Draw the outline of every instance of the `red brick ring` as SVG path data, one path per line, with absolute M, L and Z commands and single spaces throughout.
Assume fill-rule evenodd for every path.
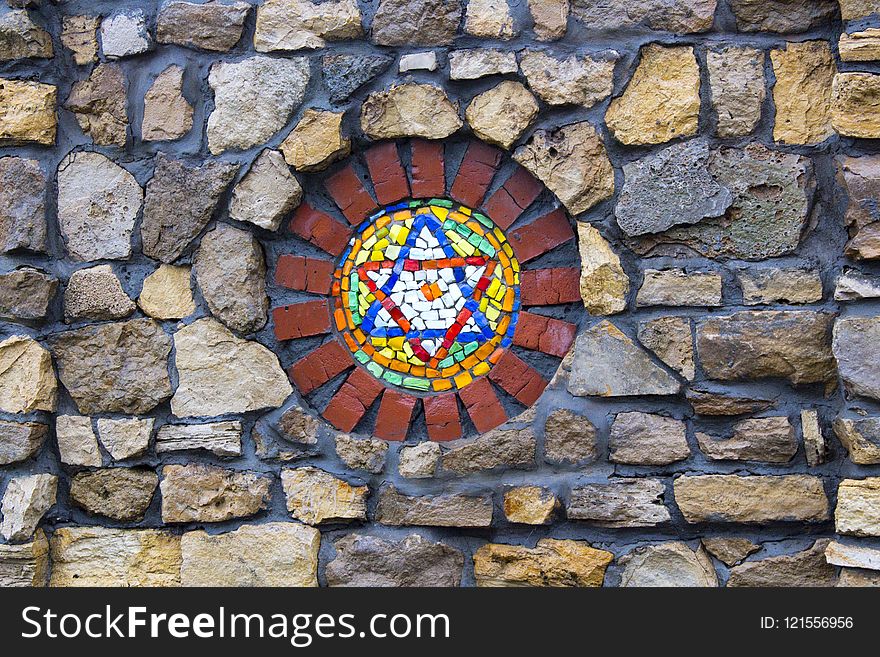
M 503 152 L 477 141 L 469 142 L 449 190 L 446 173 L 454 171 L 453 153 L 462 151 L 449 144 L 416 140 L 406 143 L 382 142 L 363 153 L 363 162 L 353 156 L 323 182 L 335 208 L 316 191 L 300 205 L 289 222 L 289 233 L 328 254 L 336 260 L 286 253 L 277 258 L 275 284 L 320 297 L 273 308 L 274 331 L 279 342 L 326 336 L 324 343 L 293 363 L 287 373 L 305 400 L 328 399 L 323 388 L 336 386 L 320 415 L 338 430 L 370 432 L 383 440 L 401 440 L 426 435 L 433 441 L 453 440 L 495 428 L 536 402 L 575 338 L 578 318 L 583 314 L 576 249 L 562 247 L 575 238 L 570 218 L 544 185 L 518 164 L 503 161 Z M 466 218 L 471 225 L 479 218 L 503 232 L 518 278 L 518 291 L 511 315 L 505 342 L 481 345 L 494 353 L 475 371 L 433 380 L 431 390 L 412 389 L 426 380 L 390 371 L 398 365 L 379 355 L 368 362 L 353 340 L 351 318 L 346 326 L 344 299 L 352 299 L 351 313 L 358 314 L 356 297 L 343 297 L 342 286 L 359 286 L 358 273 L 371 288 L 371 304 L 402 317 L 388 289 L 385 297 L 364 274 L 365 263 L 353 271 L 356 249 L 376 232 L 387 250 L 389 221 L 411 208 Z M 447 372 L 436 362 L 452 342 L 452 338 L 430 340 L 435 358 L 412 366 L 412 374 Z M 396 332 L 408 355 L 420 347 L 407 319 L 402 328 L 378 329 Z M 490 283 L 486 273 L 475 286 L 469 279 L 460 285 L 478 300 Z M 406 269 L 451 267 L 454 259 L 407 262 Z M 454 260 L 459 265 L 485 262 L 473 257 Z M 537 259 L 554 261 L 550 267 L 533 267 Z M 373 263 L 372 270 L 396 264 L 390 261 Z M 460 344 L 455 357 L 468 361 Z M 486 270 L 472 267 L 474 279 Z M 500 234 L 486 228 L 487 237 Z M 455 299 L 466 293 L 456 288 Z

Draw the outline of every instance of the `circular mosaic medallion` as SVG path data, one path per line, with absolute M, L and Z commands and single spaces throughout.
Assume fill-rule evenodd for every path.
M 445 199 L 407 201 L 383 208 L 359 227 L 342 256 L 334 277 L 335 323 L 356 360 L 380 381 L 412 390 L 438 392 L 464 388 L 477 377 L 487 375 L 513 341 L 519 309 L 519 264 L 502 230 L 485 215 Z

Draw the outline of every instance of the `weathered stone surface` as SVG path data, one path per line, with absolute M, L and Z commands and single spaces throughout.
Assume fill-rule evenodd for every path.
M 100 17 L 82 15 L 62 16 L 62 25 L 61 42 L 63 46 L 72 52 L 75 64 L 82 66 L 97 61 L 98 46 L 97 37 L 97 31 L 100 24 Z
M 63 415 L 56 417 L 56 432 L 57 444 L 62 463 L 90 467 L 100 467 L 102 463 L 102 458 L 90 417 Z
M 241 38 L 245 20 L 250 8 L 250 4 L 243 2 L 210 2 L 202 4 L 173 0 L 162 6 L 157 18 L 157 42 L 205 50 L 223 52 L 231 50 Z
M 323 80 L 330 92 L 330 100 L 334 103 L 341 103 L 346 100 L 360 88 L 389 68 L 395 58 L 383 54 L 361 55 L 354 55 L 342 53 L 324 55 L 321 60 L 323 75 Z
M 880 29 L 875 27 L 855 32 L 841 34 L 838 44 L 839 55 L 842 61 L 875 61 L 880 59 Z
M 840 375 L 849 394 L 880 399 L 880 369 L 877 365 L 876 359 L 872 357 L 877 344 L 877 339 L 880 334 L 880 317 L 843 317 L 835 322 L 833 334 L 833 349 Z
M 0 535 L 4 540 L 17 543 L 30 540 L 45 513 L 55 504 L 58 478 L 51 474 L 36 474 L 34 475 L 15 477 L 9 480 L 2 500 L 2 523 L 0 523 Z
M 874 571 L 846 568 L 841 568 L 836 587 L 880 587 L 880 573 Z
M 64 107 L 73 112 L 81 129 L 95 144 L 124 146 L 126 142 L 128 122 L 126 104 L 125 74 L 117 64 L 99 64 L 86 79 L 74 82 Z
M 48 433 L 48 426 L 42 423 L 34 422 L 17 422 L 0 420 L 0 465 L 7 465 L 28 459 L 36 453 L 43 444 Z
M 241 413 L 280 406 L 292 391 L 287 375 L 281 368 L 277 356 L 259 343 L 238 338 L 216 320 L 205 317 L 178 331 L 174 337 L 176 354 L 175 364 L 179 374 L 179 384 L 171 403 L 172 411 L 177 417 L 214 416 L 232 413 Z
M 712 555 L 730 567 L 739 563 L 747 557 L 761 549 L 760 546 L 745 538 L 727 537 L 714 537 L 710 538 L 703 538 L 701 542 L 705 549 Z
M 156 436 L 156 454 L 163 453 L 201 449 L 211 452 L 218 456 L 225 457 L 241 456 L 242 451 L 241 444 L 242 428 L 241 421 L 226 421 L 223 422 L 188 425 L 175 425 L 167 424 L 161 427 Z
M 40 410 L 55 411 L 57 385 L 50 352 L 32 338 L 19 335 L 13 335 L 0 342 L 0 410 L 9 413 L 27 413 Z
M 749 561 L 731 569 L 727 587 L 826 587 L 835 586 L 837 582 L 837 575 L 834 567 L 826 562 L 824 552 L 829 540 L 818 540 L 808 549 L 794 554 L 771 557 L 756 561 Z
M 438 443 L 426 441 L 414 446 L 402 448 L 399 455 L 399 471 L 401 476 L 408 478 L 429 478 L 434 477 L 441 454 L 441 449 Z
M 728 381 L 775 377 L 785 378 L 794 384 L 829 382 L 837 375 L 829 338 L 833 316 L 823 312 L 799 311 L 744 311 L 731 315 L 714 317 L 697 322 L 696 335 L 697 351 L 704 371 L 711 378 Z
M 513 469 L 534 469 L 536 454 L 536 439 L 530 428 L 517 429 L 503 426 L 475 438 L 447 443 L 450 448 L 441 458 L 441 466 L 444 471 L 462 475 L 488 471 L 498 468 Z
M 353 520 L 366 520 L 366 500 L 369 494 L 369 489 L 367 485 L 354 486 L 343 480 L 315 467 L 304 467 L 292 469 L 284 469 L 280 475 L 287 502 L 287 509 L 294 518 L 311 525 L 326 523 L 347 522 Z
M 613 87 L 613 75 L 618 53 L 611 51 L 595 57 L 572 55 L 564 59 L 559 59 L 541 51 L 525 50 L 520 57 L 520 67 L 527 80 L 529 86 L 542 100 L 550 105 L 579 105 L 589 108 L 602 101 L 611 94 Z
M 717 134 L 721 137 L 745 136 L 753 131 L 761 117 L 762 105 L 766 95 L 764 72 L 765 55 L 763 51 L 751 47 L 727 46 L 717 50 L 708 50 L 707 58 L 712 105 L 717 116 Z
M 460 551 L 443 543 L 433 543 L 418 534 L 412 534 L 399 541 L 389 540 L 367 535 L 349 534 L 336 541 L 334 545 L 336 552 L 335 558 L 326 565 L 326 578 L 329 586 L 355 587 L 456 587 L 460 586 L 464 557 Z
M 781 521 L 821 522 L 829 518 L 829 504 L 820 478 L 807 475 L 762 476 L 714 475 L 679 476 L 674 482 L 675 500 L 686 521 L 690 523 L 721 522 L 753 524 Z
M 381 0 L 372 24 L 372 38 L 375 43 L 386 46 L 396 46 L 414 44 L 421 46 L 444 45 L 452 42 L 457 32 L 462 15 L 460 0 Z
M 546 461 L 575 464 L 593 461 L 597 458 L 599 452 L 597 444 L 597 430 L 590 420 L 567 409 L 556 409 L 549 414 L 544 425 L 544 456 Z
M 562 38 L 566 32 L 570 4 L 569 0 L 528 0 L 528 7 L 534 23 L 534 32 L 539 41 L 552 41 Z
M 880 5 L 879 7 L 876 0 L 839 0 L 841 16 L 843 20 L 848 21 L 869 16 L 876 13 L 880 13 Z
M 328 41 L 351 40 L 363 35 L 360 11 L 356 0 L 332 0 L 328 2 L 316 3 L 310 0 L 268 0 L 257 8 L 256 27 L 254 37 L 254 48 L 261 53 L 282 50 L 316 49 L 325 47 Z
M 135 319 L 128 321 L 88 326 L 56 335 L 51 341 L 58 368 L 59 377 L 81 412 L 87 414 L 116 412 L 130 414 L 144 414 L 172 395 L 167 363 L 172 341 L 164 332 L 159 324 L 149 319 Z
M 611 102 L 605 116 L 606 123 L 612 135 L 619 141 L 628 145 L 644 145 L 665 143 L 673 138 L 697 134 L 700 105 L 700 73 L 692 48 L 683 46 L 669 47 L 651 44 L 642 48 L 640 63 L 623 94 Z
M 630 0 L 572 0 L 572 14 L 591 29 L 608 29 L 639 26 L 645 26 L 655 30 L 690 33 L 708 31 L 712 26 L 717 0 L 641 0 L 637 2 Z
M 695 551 L 683 542 L 668 542 L 659 544 L 640 547 L 620 558 L 619 562 L 624 568 L 621 576 L 620 587 L 718 587 L 718 580 L 710 558 L 701 546 Z
M 710 151 L 706 140 L 696 139 L 673 145 L 645 158 L 624 165 L 624 181 L 615 210 L 616 221 L 622 230 L 630 236 L 662 232 L 675 225 L 698 223 L 707 217 L 722 217 L 733 201 L 732 192 L 716 180 L 709 171 Z
M 859 465 L 871 465 L 880 464 L 880 417 L 874 417 L 851 419 L 841 417 L 836 419 L 833 424 L 834 433 L 846 449 L 852 462 Z
M 159 153 L 156 158 L 155 174 L 147 184 L 141 233 L 144 254 L 165 263 L 170 263 L 177 259 L 210 221 L 223 193 L 235 175 L 238 166 L 228 163 L 213 161 L 200 165 L 191 165 Z
M 142 140 L 147 141 L 177 140 L 187 134 L 193 126 L 193 108 L 183 95 L 183 69 L 179 66 L 171 65 L 156 78 L 144 96 L 144 113 L 142 123 Z
M 439 68 L 436 51 L 425 51 L 427 52 L 411 53 L 402 55 L 399 60 L 399 65 L 398 69 L 400 73 L 404 73 L 414 71 L 435 71 Z
M 491 75 L 497 75 L 518 72 L 518 66 L 515 53 L 500 50 L 483 48 L 453 50 L 448 54 L 451 80 L 472 80 Z
M 735 424 L 731 436 L 723 438 L 700 432 L 696 434 L 698 444 L 703 453 L 713 460 L 759 461 L 773 463 L 788 463 L 799 449 L 794 429 L 787 416 L 774 417 L 746 419 Z
M 266 265 L 261 245 L 250 233 L 222 223 L 203 237 L 194 261 L 196 280 L 212 314 L 233 330 L 244 334 L 256 332 L 266 324 L 269 300 L 266 291 Z
M 834 18 L 837 13 L 837 3 L 831 0 L 731 0 L 731 7 L 735 16 L 737 28 L 741 31 L 754 32 L 766 32 L 796 33 L 809 30 Z
M 229 209 L 229 216 L 234 220 L 251 223 L 261 228 L 271 231 L 277 231 L 281 223 L 300 202 L 304 191 L 295 176 L 291 173 L 282 154 L 277 150 L 266 149 L 260 153 L 247 173 L 234 189 Z
M 333 162 L 349 155 L 352 141 L 343 135 L 342 122 L 344 113 L 311 109 L 307 109 L 300 120 L 280 146 L 285 162 L 299 171 L 311 172 L 324 170 Z
M 845 247 L 846 256 L 857 260 L 880 258 L 880 214 L 876 202 L 877 195 L 880 194 L 880 158 L 872 156 L 844 157 L 839 161 L 838 185 L 846 192 L 847 200 L 845 219 L 852 239 Z
M 285 58 L 281 59 L 262 56 L 254 56 L 238 62 L 219 62 L 213 65 L 209 77 L 209 83 L 214 92 L 215 107 L 208 120 L 207 127 L 208 142 L 211 153 L 216 155 L 227 150 L 244 150 L 265 142 L 283 127 L 296 107 L 302 102 L 310 76 L 308 60 L 303 57 Z M 245 116 L 249 118 L 245 121 L 241 118 Z
M 602 141 L 595 129 L 589 122 L 580 122 L 561 127 L 551 131 L 537 130 L 528 141 L 516 150 L 514 158 L 545 184 L 553 192 L 572 214 L 578 214 L 611 197 L 614 192 L 614 179 L 613 170 Z
M 788 43 L 785 49 L 773 49 L 770 54 L 776 81 L 772 91 L 775 108 L 774 141 L 791 144 L 808 144 L 822 142 L 833 134 L 831 123 L 831 89 L 836 69 L 828 41 L 809 41 L 797 43 Z
M 153 586 L 179 586 L 181 558 L 180 537 L 166 531 L 151 529 L 112 529 L 100 527 L 70 527 L 56 529 L 51 544 L 52 569 L 50 585 L 54 587 L 89 586 L 110 587 Z
M 687 442 L 685 423 L 680 420 L 642 412 L 624 412 L 616 415 L 611 427 L 609 439 L 610 461 L 616 463 L 643 465 L 664 465 L 686 459 L 690 456 L 690 449 Z
M 578 396 L 593 396 L 612 397 L 642 395 L 674 395 L 680 391 L 680 383 L 667 372 L 653 362 L 647 353 L 609 321 L 605 320 L 577 336 L 570 364 L 564 363 L 570 371 L 568 385 L 569 393 Z
M 831 96 L 831 123 L 838 134 L 846 136 L 871 139 L 880 137 L 880 75 L 857 72 L 845 72 L 837 74 L 834 78 Z
M 73 503 L 92 514 L 127 522 L 142 520 L 150 504 L 158 484 L 158 477 L 153 470 L 135 468 L 106 468 L 97 470 L 80 472 L 73 476 L 70 483 L 70 498 Z
M 46 585 L 49 571 L 49 544 L 43 531 L 38 529 L 33 541 L 21 545 L 0 544 L 0 587 L 41 587 Z
M 774 406 L 774 400 L 732 395 L 722 392 L 716 392 L 709 390 L 689 389 L 686 394 L 689 401 L 697 414 L 712 416 L 731 416 L 757 413 Z
M 581 259 L 580 294 L 585 307 L 592 315 L 610 315 L 624 311 L 629 290 L 629 278 L 621 266 L 620 259 L 609 243 L 594 226 L 580 221 L 577 225 L 579 248 Z
M 854 301 L 864 299 L 880 298 L 880 277 L 864 274 L 858 271 L 850 269 L 844 269 L 836 282 L 834 293 L 834 299 L 838 301 Z
M 24 249 L 37 252 L 45 252 L 47 232 L 45 211 L 46 179 L 38 161 L 14 157 L 2 157 L 0 161 L 0 252 L 4 253 L 18 249 Z
M 509 522 L 532 525 L 547 525 L 552 523 L 561 507 L 560 502 L 553 493 L 548 489 L 535 486 L 521 486 L 505 491 L 503 502 L 503 508 L 505 516 Z
M 880 477 L 870 477 L 863 479 L 845 479 L 840 482 L 838 489 L 838 499 L 835 511 L 835 525 L 837 533 L 859 536 L 880 536 Z
M 518 140 L 537 116 L 539 108 L 536 99 L 520 82 L 504 81 L 491 89 L 476 96 L 466 109 L 465 116 L 475 135 L 486 142 L 508 149 Z
M 103 54 L 110 59 L 129 57 L 146 52 L 152 48 L 153 44 L 146 22 L 146 16 L 143 10 L 132 10 L 116 13 L 103 19 L 101 25 L 101 41 Z
M 163 264 L 145 279 L 138 301 L 138 305 L 146 314 L 158 319 L 180 319 L 188 316 L 196 310 L 191 287 L 191 268 L 187 266 L 176 266 Z
M 0 16 L 0 61 L 14 60 L 28 58 L 51 58 L 53 54 L 52 40 L 50 34 L 33 22 L 26 10 L 12 10 Z
M 815 467 L 823 463 L 827 460 L 828 448 L 819 420 L 818 412 L 813 409 L 803 409 L 800 414 L 801 420 L 801 430 L 807 462 L 810 467 Z
M 187 465 L 167 465 L 162 468 L 162 480 L 160 486 L 162 501 L 162 521 L 166 523 L 207 522 L 218 522 L 251 516 L 266 508 L 270 497 L 271 476 L 244 471 L 236 471 L 208 465 L 191 464 Z
M 282 412 L 279 418 L 275 412 L 270 413 L 268 417 L 261 418 L 254 426 L 251 435 L 255 443 L 257 456 L 262 459 L 277 459 L 283 461 L 290 461 L 306 457 L 312 453 L 318 441 L 317 435 L 320 424 L 319 420 L 294 404 Z
M 750 305 L 781 303 L 795 304 L 820 302 L 823 295 L 822 282 L 818 272 L 795 268 L 763 268 L 740 271 L 737 276 L 743 292 L 743 304 Z
M 695 373 L 695 368 L 692 330 L 690 320 L 686 317 L 677 317 L 672 316 L 658 318 L 639 323 L 638 330 L 638 341 L 653 352 L 667 365 L 689 380 L 693 380 Z
M 381 524 L 397 526 L 407 525 L 449 527 L 490 527 L 494 508 L 490 494 L 478 495 L 470 495 L 462 493 L 450 493 L 437 495 L 411 496 L 400 493 L 394 486 L 389 484 L 380 489 L 378 504 L 375 513 L 375 520 Z
M 107 320 L 122 319 L 135 311 L 135 304 L 123 290 L 121 283 L 110 265 L 101 265 L 78 270 L 71 275 L 64 294 L 64 316 L 67 323 L 83 320 Z
M 586 542 L 545 538 L 539 540 L 535 548 L 490 543 L 483 546 L 474 553 L 474 569 L 477 586 L 484 587 L 542 586 L 557 587 L 599 587 L 603 585 L 606 568 L 613 560 L 613 553 L 592 548 Z
M 151 418 L 123 418 L 119 419 L 99 418 L 97 423 L 99 438 L 101 443 L 114 460 L 119 461 L 142 455 L 148 450 L 155 420 Z
M 880 550 L 862 545 L 832 541 L 825 547 L 825 557 L 828 564 L 845 567 L 866 569 L 880 571 Z
M 372 94 L 364 101 L 361 111 L 361 128 L 367 136 L 377 140 L 407 137 L 421 137 L 429 139 L 444 139 L 459 129 L 462 125 L 456 105 L 450 101 L 443 90 L 431 85 L 409 83 L 393 87 L 388 90 Z
M 181 585 L 189 587 L 209 586 L 240 587 L 318 587 L 317 573 L 320 532 L 312 527 L 296 523 L 273 522 L 257 525 L 245 525 L 233 531 L 214 535 L 200 530 L 187 532 L 181 538 Z
M 465 33 L 474 36 L 492 39 L 508 40 L 517 34 L 514 25 L 507 0 L 468 0 L 464 26 Z
M 567 519 L 586 521 L 601 527 L 616 528 L 649 527 L 660 525 L 670 520 L 669 512 L 663 502 L 665 487 L 662 481 L 655 479 L 623 479 L 602 483 L 587 484 L 573 488 L 566 509 Z
M 721 275 L 713 272 L 689 272 L 684 269 L 674 269 L 662 270 L 646 269 L 644 273 L 644 278 L 636 298 L 636 305 L 641 307 L 662 305 L 673 306 L 722 306 L 722 280 Z
M 13 321 L 32 321 L 45 319 L 58 288 L 58 280 L 52 276 L 40 270 L 29 267 L 24 267 L 0 275 L 0 318 Z
M 0 78 L 0 145 L 15 145 L 31 143 L 50 145 L 55 143 L 57 121 L 56 108 L 57 88 L 53 85 L 29 81 L 23 81 Z
M 335 450 L 338 457 L 351 469 L 362 470 L 375 474 L 381 473 L 384 468 L 389 444 L 383 440 L 372 438 L 359 439 L 346 434 L 337 434 L 335 438 Z

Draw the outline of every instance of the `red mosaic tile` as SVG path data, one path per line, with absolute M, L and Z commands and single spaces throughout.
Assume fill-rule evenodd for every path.
M 322 212 L 303 202 L 295 211 L 289 225 L 289 230 L 293 233 L 315 245 L 331 255 L 338 256 L 343 252 L 351 236 L 350 228 Z
M 557 209 L 526 225 L 507 232 L 507 237 L 520 263 L 524 263 L 541 255 L 574 238 L 574 233 L 563 209 Z
M 460 390 L 459 394 L 476 429 L 482 433 L 490 430 L 502 424 L 508 419 L 505 411 L 488 379 L 484 378 L 479 378 Z
M 523 405 L 528 407 L 535 403 L 542 393 L 548 382 L 541 376 L 539 372 L 523 361 L 511 351 L 507 351 L 487 376 Z
M 486 192 L 500 165 L 501 159 L 501 152 L 497 149 L 480 142 L 471 142 L 466 152 L 451 190 L 451 197 L 472 208 L 476 208 L 480 206 Z
M 352 431 L 379 395 L 385 389 L 381 383 L 365 371 L 361 369 L 355 369 L 343 384 L 331 400 L 322 414 L 333 426 L 342 431 Z
M 406 198 L 410 196 L 409 182 L 400 161 L 396 142 L 386 142 L 372 147 L 366 152 L 365 157 L 377 200 L 382 204 L 391 204 Z
M 540 194 L 543 188 L 542 184 L 524 168 L 519 167 L 515 173 L 487 200 L 484 207 L 491 219 L 501 228 L 505 231 L 523 213 Z
M 402 441 L 406 439 L 413 411 L 417 402 L 417 398 L 389 388 L 383 395 L 373 433 L 378 438 L 388 441 Z
M 428 434 L 430 439 L 437 442 L 455 440 L 462 437 L 462 431 L 456 395 L 454 392 L 432 397 L 426 397 L 423 401 Z
M 411 142 L 411 182 L 412 194 L 414 198 L 425 198 L 440 197 L 445 195 L 445 173 L 444 150 L 442 142 L 415 140 Z
M 275 283 L 286 288 L 305 291 L 320 294 L 330 294 L 335 266 L 331 261 L 320 259 L 286 254 L 279 257 L 275 272 Z
M 525 306 L 556 305 L 581 301 L 580 290 L 580 268 L 547 268 L 546 269 L 526 270 L 521 272 L 520 294 L 522 303 Z
M 574 324 L 553 318 L 547 317 L 522 310 L 519 314 L 513 340 L 513 344 L 532 350 L 537 350 L 561 358 L 566 355 L 575 337 L 577 328 Z
M 275 335 L 278 340 L 288 340 L 328 333 L 331 329 L 331 317 L 328 299 L 311 301 L 278 307 L 272 310 Z
M 366 219 L 377 206 L 375 201 L 364 186 L 353 165 L 349 164 L 325 181 L 325 187 L 350 224 L 357 225 Z
M 302 395 L 307 395 L 341 373 L 354 366 L 354 362 L 348 349 L 334 339 L 326 343 L 290 367 L 288 371 L 289 376 Z

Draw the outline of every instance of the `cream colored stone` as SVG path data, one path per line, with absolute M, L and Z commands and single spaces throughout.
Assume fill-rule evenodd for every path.
M 856 32 L 841 34 L 838 44 L 839 55 L 842 61 L 875 61 L 880 59 L 880 28 L 875 27 Z
M 80 66 L 88 64 L 97 60 L 98 45 L 97 38 L 97 32 L 100 22 L 100 17 L 81 15 L 83 16 L 64 16 L 62 20 L 62 28 L 61 41 L 62 45 L 73 53 L 74 62 Z
M 146 314 L 158 319 L 181 319 L 190 315 L 196 310 L 191 285 L 191 267 L 162 264 L 159 268 L 147 277 L 144 281 L 141 293 L 138 299 L 138 305 Z
M 199 464 L 167 465 L 162 468 L 162 480 L 160 486 L 162 501 L 161 510 L 163 523 L 219 522 L 252 516 L 268 507 L 272 475 L 264 475 L 253 472 L 232 470 L 219 467 Z
M 282 484 L 287 500 L 287 509 L 294 518 L 311 525 L 316 525 L 327 522 L 335 522 L 355 520 L 366 520 L 366 500 L 370 489 L 366 486 L 354 486 L 322 470 L 312 467 L 303 467 L 292 469 L 283 469 L 281 476 Z
M 0 342 L 0 410 L 10 413 L 27 413 L 40 410 L 55 411 L 57 383 L 49 351 L 32 338 L 20 335 L 13 335 Z
M 256 27 L 254 37 L 254 47 L 259 52 L 268 52 L 282 50 L 317 49 L 325 47 L 327 41 L 355 39 L 363 35 L 360 11 L 356 0 L 334 0 L 318 3 L 311 0 L 268 0 L 257 8 Z
M 336 112 L 308 109 L 304 113 L 301 119 L 281 145 L 280 149 L 287 164 L 299 171 L 312 172 L 325 169 L 333 162 L 347 156 L 350 152 L 351 143 L 349 139 L 343 136 L 342 126 L 343 112 Z
M 829 44 L 825 41 L 809 41 L 797 43 L 788 43 L 785 49 L 773 49 L 770 54 L 776 81 L 773 90 L 773 98 L 776 110 L 774 129 L 774 141 L 792 144 L 808 144 L 821 142 L 833 134 L 831 123 L 831 92 L 835 71 L 835 67 Z
M 441 448 L 437 442 L 426 441 L 413 446 L 403 447 L 400 452 L 398 468 L 401 476 L 408 478 L 429 478 L 434 477 L 438 462 L 441 456 Z
M 510 522 L 531 525 L 546 525 L 552 523 L 561 506 L 557 497 L 548 489 L 535 486 L 521 486 L 509 490 L 504 494 L 503 507 L 506 518 Z
M 669 542 L 637 548 L 620 559 L 620 564 L 624 566 L 620 586 L 625 587 L 718 587 L 718 580 L 710 558 L 702 546 L 695 551 L 682 542 Z
M 467 108 L 465 116 L 475 135 L 486 142 L 510 149 L 537 116 L 539 109 L 536 99 L 521 83 L 505 80 L 495 87 L 475 97 Z
M 271 231 L 277 231 L 283 220 L 289 216 L 291 211 L 300 204 L 304 192 L 298 180 L 291 172 L 282 153 L 276 150 L 265 149 L 256 159 L 247 173 L 234 188 L 229 210 L 229 217 L 238 221 L 249 222 L 261 228 Z
M 838 499 L 835 511 L 835 525 L 837 533 L 859 536 L 880 536 L 880 477 L 869 477 L 864 479 L 845 479 L 840 482 L 838 489 Z
M 494 49 L 475 48 L 451 51 L 449 54 L 450 80 L 472 80 L 491 75 L 498 75 L 518 72 L 518 66 L 515 53 Z
M 690 272 L 682 268 L 660 270 L 645 269 L 643 281 L 637 293 L 636 302 L 637 307 L 654 306 L 700 306 L 713 307 L 722 305 L 722 279 L 719 273 L 711 272 Z
M 151 418 L 122 418 L 118 419 L 104 418 L 99 418 L 97 422 L 98 433 L 101 443 L 115 461 L 119 461 L 139 456 L 145 453 L 149 447 L 155 420 Z
M 613 553 L 592 548 L 584 541 L 540 539 L 535 548 L 490 543 L 479 548 L 474 554 L 474 570 L 477 586 L 484 587 L 540 586 L 559 587 L 599 587 L 603 585 L 606 568 L 613 560 Z
M 876 13 L 880 13 L 880 0 L 839 0 L 841 16 L 844 21 L 848 21 L 865 17 Z
M 172 65 L 163 71 L 155 80 L 144 96 L 144 113 L 142 123 L 142 140 L 149 141 L 175 140 L 182 137 L 191 130 L 193 123 L 193 108 L 183 95 L 183 70 L 180 66 Z
M 2 523 L 0 523 L 0 534 L 6 541 L 19 542 L 29 540 L 34 533 L 40 521 L 47 511 L 55 504 L 58 479 L 54 474 L 36 474 L 27 476 L 15 477 L 8 482 L 2 501 Z
M 761 117 L 763 104 L 766 94 L 766 88 L 764 71 L 765 55 L 763 51 L 750 47 L 728 46 L 707 52 L 707 63 L 712 103 L 717 115 L 717 134 L 722 137 L 743 136 L 752 133 Z
M 28 143 L 51 145 L 55 143 L 57 121 L 56 108 L 57 90 L 55 86 L 31 81 L 22 81 L 0 78 L 0 145 L 16 145 Z
M 377 140 L 410 137 L 422 137 L 428 139 L 444 139 L 458 130 L 462 125 L 456 105 L 451 102 L 442 89 L 431 85 L 410 83 L 393 87 L 389 90 L 372 94 L 363 102 L 361 113 L 361 128 L 367 136 Z
M 567 28 L 568 15 L 570 6 L 569 0 L 528 0 L 528 7 L 534 22 L 534 31 L 539 41 L 553 41 L 561 38 L 565 35 Z
M 520 57 L 520 67 L 528 82 L 529 87 L 544 101 L 550 105 L 576 104 L 589 108 L 611 95 L 613 87 L 613 75 L 618 53 L 612 51 L 596 57 L 572 55 L 563 59 L 552 56 L 542 51 L 526 50 Z
M 516 35 L 513 20 L 507 0 L 468 0 L 465 21 L 465 32 L 470 35 L 485 38 L 507 40 Z
M 810 467 L 815 467 L 825 462 L 827 453 L 827 445 L 819 420 L 818 412 L 813 409 L 803 409 L 800 414 L 801 420 L 801 430 L 807 462 Z
M 91 417 L 82 416 L 59 415 L 56 419 L 56 437 L 62 463 L 90 467 L 100 467 L 102 463 L 102 457 L 98 446 L 98 442 L 92 426 Z
M 831 119 L 834 129 L 841 135 L 862 138 L 880 138 L 880 75 L 860 72 L 846 72 L 835 75 L 832 91 L 832 114 Z
M 39 529 L 31 542 L 19 545 L 5 544 L 0 544 L 0 587 L 41 587 L 46 585 L 49 571 L 49 544 L 43 531 Z
M 624 311 L 629 288 L 629 279 L 622 267 L 618 256 L 598 230 L 589 224 L 580 221 L 577 225 L 581 263 L 580 292 L 585 308 L 593 315 L 611 315 Z
M 857 568 L 880 571 L 880 550 L 871 547 L 855 544 L 832 541 L 825 547 L 825 555 L 827 563 L 838 566 L 850 568 Z

